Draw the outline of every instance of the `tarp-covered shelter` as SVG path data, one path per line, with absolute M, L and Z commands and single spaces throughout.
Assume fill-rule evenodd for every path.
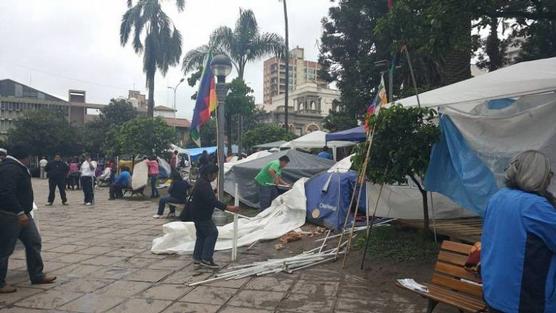
M 363 126 L 359 126 L 357 127 L 341 131 L 326 134 L 325 138 L 327 142 L 332 141 L 344 141 L 357 142 L 361 142 L 365 141 L 367 137 L 366 132 Z
M 307 210 L 307 220 L 316 224 L 325 226 L 330 229 L 337 230 L 342 230 L 346 215 L 350 212 L 349 206 L 351 201 L 351 197 L 356 184 L 357 174 L 353 171 L 349 171 L 344 173 L 336 172 L 332 173 L 328 172 L 322 173 L 313 177 L 305 183 L 305 190 L 307 202 L 306 208 Z M 366 210 L 366 201 L 365 190 L 361 190 L 360 197 L 359 208 L 363 215 Z M 356 190 L 357 194 L 360 193 Z
M 441 141 L 434 147 L 425 183 L 428 190 L 442 193 L 458 204 L 478 214 L 482 214 L 489 198 L 497 189 L 503 186 L 503 172 L 510 158 L 517 153 L 530 149 L 539 150 L 547 155 L 552 161 L 552 167 L 556 168 L 556 58 L 524 62 L 447 86 L 420 94 L 419 97 L 422 107 L 437 107 L 444 116 L 439 120 L 442 132 Z M 405 106 L 417 106 L 417 100 L 414 96 L 397 101 Z M 553 183 L 548 190 L 556 193 L 556 188 Z
M 257 145 L 252 148 L 260 149 L 264 149 L 281 148 L 279 147 L 287 142 L 283 140 L 279 140 L 281 141 L 277 141 L 261 144 Z
M 251 207 L 259 208 L 259 188 L 254 178 L 267 163 L 274 160 L 278 160 L 281 156 L 287 155 L 291 161 L 283 171 L 282 175 L 285 180 L 292 183 L 303 177 L 309 178 L 319 173 L 327 170 L 334 165 L 334 161 L 320 158 L 318 156 L 294 150 L 287 150 L 274 153 L 270 155 L 247 162 L 235 165 L 225 175 L 225 181 L 224 188 L 225 192 L 233 195 L 236 182 L 238 185 L 238 189 L 240 201 Z
M 284 148 L 289 148 L 294 149 L 298 148 L 303 149 L 309 149 L 322 148 L 327 145 L 329 148 L 333 148 L 346 147 L 356 145 L 352 142 L 340 141 L 333 141 L 327 142 L 326 137 L 327 133 L 322 131 L 314 131 L 303 136 L 295 139 L 284 144 L 279 147 Z

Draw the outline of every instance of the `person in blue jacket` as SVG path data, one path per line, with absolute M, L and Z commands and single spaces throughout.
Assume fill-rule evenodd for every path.
M 119 198 L 123 198 L 123 189 L 124 189 L 130 186 L 131 182 L 131 176 L 129 168 L 125 167 L 122 167 L 121 170 L 120 175 L 115 178 L 115 180 L 110 187 L 109 192 L 109 200 L 114 200 Z
M 526 151 L 519 154 L 512 159 L 506 171 L 506 187 L 500 190 L 492 196 L 486 208 L 482 235 L 481 264 L 484 298 L 491 312 L 503 312 L 507 313 L 520 312 L 556 312 L 556 202 L 554 197 L 548 190 L 553 174 L 550 167 L 550 160 L 539 151 Z

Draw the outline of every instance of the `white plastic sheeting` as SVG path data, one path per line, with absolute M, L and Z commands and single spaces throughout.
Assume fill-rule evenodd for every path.
M 256 152 L 240 160 L 237 160 L 232 162 L 228 162 L 224 163 L 224 173 L 227 173 L 233 166 L 247 162 L 260 158 L 270 155 L 272 153 L 266 150 Z
M 509 98 L 548 92 L 556 90 L 556 57 L 526 62 L 523 62 L 485 74 L 450 85 L 420 94 L 419 98 L 422 106 L 428 107 L 449 106 L 456 108 L 463 111 L 469 111 L 477 105 L 493 99 Z M 405 106 L 417 106 L 417 100 L 414 96 L 395 101 Z
M 273 201 L 271 206 L 254 217 L 249 219 L 239 218 L 238 246 L 246 246 L 260 240 L 269 240 L 278 238 L 289 232 L 298 228 L 305 224 L 306 208 L 305 210 L 306 201 L 304 184 L 307 179 L 302 177 L 294 185 L 291 190 L 278 197 Z M 192 254 L 196 238 L 195 231 L 195 225 L 191 222 L 172 222 L 162 226 L 164 235 L 153 240 L 151 251 L 156 254 Z M 233 231 L 233 222 L 224 226 L 218 227 L 219 235 L 215 249 L 220 250 L 231 249 L 232 245 Z
M 295 148 L 305 149 L 322 148 L 325 146 L 332 148 L 346 147 L 355 145 L 356 143 L 344 141 L 326 141 L 326 132 L 320 131 L 315 131 L 308 134 L 288 142 L 280 146 L 280 148 L 288 148 L 297 149 Z
M 349 171 L 351 169 L 352 163 L 351 158 L 356 154 L 353 154 L 339 161 L 326 172 L 331 173 L 345 173 Z

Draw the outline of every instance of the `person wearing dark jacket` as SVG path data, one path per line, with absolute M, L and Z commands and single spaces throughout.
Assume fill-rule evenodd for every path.
M 218 236 L 218 231 L 212 219 L 214 208 L 237 212 L 239 207 L 227 205 L 217 200 L 217 199 L 210 183 L 216 179 L 218 171 L 218 165 L 209 164 L 203 167 L 200 178 L 197 181 L 193 189 L 190 207 L 193 221 L 196 229 L 196 240 L 193 255 L 193 260 L 194 264 L 209 268 L 216 269 L 220 267 L 213 260 L 214 249 Z
M 33 284 L 50 284 L 57 278 L 46 276 L 43 272 L 43 262 L 41 256 L 41 237 L 30 213 L 33 208 L 34 199 L 30 173 L 27 167 L 29 156 L 25 147 L 15 146 L 10 149 L 10 154 L 0 165 L 0 279 L 0 294 L 16 292 L 16 288 L 6 284 L 5 280 L 7 274 L 9 257 L 13 252 L 16 245 L 17 239 L 21 240 L 25 248 L 27 267 L 30 279 Z
M 158 212 L 152 217 L 157 219 L 162 217 L 164 213 L 165 206 L 169 203 L 176 204 L 185 204 L 186 200 L 187 193 L 190 187 L 191 187 L 189 183 L 182 178 L 180 174 L 177 170 L 172 170 L 172 183 L 169 188 L 167 196 L 160 198 L 159 203 Z M 170 204 L 170 212 L 168 217 L 175 217 L 175 207 Z
M 48 178 L 49 186 L 49 190 L 48 201 L 47 205 L 50 206 L 53 204 L 55 197 L 55 193 L 56 187 L 58 188 L 63 205 L 67 205 L 67 199 L 65 190 L 66 184 L 66 177 L 69 171 L 69 166 L 61 159 L 61 155 L 57 153 L 52 161 L 48 162 L 45 168 Z

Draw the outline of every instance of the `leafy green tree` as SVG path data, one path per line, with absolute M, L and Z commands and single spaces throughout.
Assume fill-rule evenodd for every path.
M 394 105 L 387 109 L 382 109 L 379 115 L 374 115 L 369 118 L 369 125 L 374 132 L 369 161 L 367 162 L 366 175 L 370 182 L 377 184 L 407 184 L 409 178 L 416 184 L 422 195 L 424 223 L 425 229 L 429 228 L 427 193 L 422 183 L 423 178 L 428 167 L 430 155 L 433 144 L 439 140 L 440 131 L 435 122 L 438 113 L 433 109 L 413 107 L 405 108 L 400 105 Z M 363 167 L 369 142 L 358 145 L 353 161 L 353 167 L 359 170 Z
M 153 118 L 145 117 L 139 117 L 125 123 L 120 127 L 111 131 L 117 144 L 116 148 L 118 153 L 132 155 L 132 156 L 141 155 L 152 155 L 150 154 L 162 155 L 169 148 L 170 144 L 176 140 L 176 133 L 174 129 L 166 124 L 166 122 L 160 117 Z
M 288 141 L 295 139 L 298 136 L 277 125 L 271 124 L 260 124 L 254 128 L 244 133 L 243 137 L 244 143 L 246 148 L 252 148 L 253 146 L 265 143 L 283 140 Z
M 225 100 L 226 129 L 226 133 L 229 143 L 235 142 L 233 140 L 232 134 L 235 133 L 235 137 L 239 147 L 239 151 L 241 151 L 241 135 L 239 131 L 240 120 L 247 121 L 254 119 L 255 103 L 254 96 L 252 95 L 253 91 L 242 79 L 236 77 L 230 84 L 229 92 Z M 228 152 L 232 152 L 232 145 L 228 144 Z
M 273 33 L 261 33 L 253 10 L 246 10 L 240 9 L 240 15 L 233 30 L 226 26 L 222 26 L 216 29 L 212 34 L 208 45 L 204 45 L 187 52 L 183 59 L 182 68 L 185 74 L 197 70 L 204 65 L 203 62 L 208 52 L 212 50 L 213 54 L 224 53 L 230 57 L 238 73 L 238 77 L 243 79 L 247 63 L 255 61 L 267 55 L 272 54 L 281 55 L 284 48 L 284 42 L 280 35 Z
M 182 51 L 182 36 L 169 17 L 162 9 L 160 0 L 138 0 L 134 6 L 132 0 L 127 0 L 128 10 L 123 14 L 120 30 L 120 42 L 123 47 L 130 41 L 130 36 L 133 31 L 132 46 L 137 55 L 143 53 L 143 70 L 146 75 L 146 84 L 149 93 L 148 98 L 148 116 L 153 118 L 154 110 L 154 100 L 155 76 L 157 69 L 165 76 L 170 66 L 179 64 Z M 179 11 L 183 11 L 185 4 L 185 0 L 176 0 L 176 5 Z
M 8 131 L 8 145 L 21 144 L 29 147 L 32 155 L 53 155 L 58 152 L 66 156 L 79 154 L 83 152 L 83 145 L 79 130 L 68 123 L 66 116 L 63 112 L 45 110 L 43 111 L 30 111 L 22 118 L 15 121 L 14 127 Z

